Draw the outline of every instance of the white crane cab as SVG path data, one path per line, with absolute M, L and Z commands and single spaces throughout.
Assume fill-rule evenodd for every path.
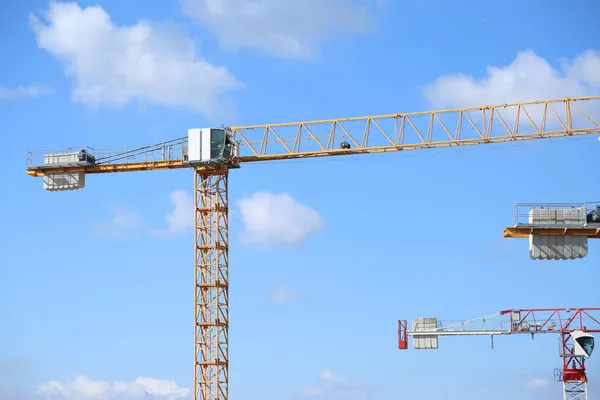
M 589 333 L 578 330 L 570 333 L 573 340 L 573 351 L 575 356 L 582 356 L 588 358 L 590 357 L 593 351 L 594 347 L 594 337 Z
M 227 128 L 196 128 L 188 130 L 187 163 L 194 165 L 204 165 L 231 164 L 233 158 L 239 156 L 239 144 L 235 142 L 233 132 Z

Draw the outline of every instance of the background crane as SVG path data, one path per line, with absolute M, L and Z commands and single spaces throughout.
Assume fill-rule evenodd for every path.
M 503 236 L 507 238 L 529 238 L 529 250 L 531 259 L 548 260 L 562 260 L 582 258 L 588 255 L 588 239 L 600 239 L 600 202 L 587 202 L 585 203 L 532 203 L 516 204 L 514 208 L 514 225 L 504 229 Z
M 119 150 L 99 150 L 81 147 L 47 151 L 28 151 L 27 174 L 44 178 L 44 188 L 51 191 L 80 189 L 85 186 L 86 176 L 90 174 L 186 168 L 194 168 L 195 240 L 195 368 L 194 399 L 228 399 L 228 343 L 228 270 L 228 169 L 241 167 L 242 163 L 328 156 L 375 153 L 509 142 L 600 133 L 600 126 L 589 114 L 594 110 L 600 110 L 600 96 L 580 98 L 572 98 L 433 111 L 252 126 L 190 129 L 187 136 L 150 146 Z
M 408 348 L 408 337 L 412 337 L 414 349 L 438 349 L 438 336 L 462 336 L 485 335 L 490 336 L 493 349 L 493 336 L 500 335 L 530 334 L 533 338 L 535 334 L 543 334 L 554 333 L 559 334 L 559 354 L 563 361 L 562 369 L 555 369 L 555 379 L 563 383 L 564 400 L 572 400 L 576 399 L 587 400 L 587 377 L 585 367 L 585 359 L 591 357 L 594 346 L 594 337 L 590 334 L 600 332 L 600 308 L 559 308 L 555 309 L 520 309 L 506 310 L 484 317 L 452 323 L 444 325 L 436 318 L 413 318 L 411 331 L 407 329 L 407 320 L 398 320 L 398 348 L 404 350 Z

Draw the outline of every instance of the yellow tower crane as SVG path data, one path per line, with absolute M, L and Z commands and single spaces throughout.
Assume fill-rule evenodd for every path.
M 229 360 L 228 337 L 228 251 L 228 170 L 250 162 L 400 151 L 509 142 L 600 133 L 600 125 L 592 119 L 590 109 L 600 110 L 600 96 L 580 98 L 571 98 L 433 111 L 264 125 L 190 129 L 185 137 L 154 145 L 119 151 L 106 151 L 87 148 L 69 148 L 47 152 L 28 152 L 27 175 L 44 178 L 44 188 L 48 190 L 71 190 L 83 188 L 88 174 L 190 168 L 194 168 L 195 218 L 195 365 L 194 400 L 226 400 L 228 396 L 228 366 Z

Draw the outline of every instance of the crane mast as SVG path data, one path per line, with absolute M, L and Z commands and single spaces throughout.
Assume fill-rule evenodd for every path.
M 587 400 L 587 378 L 584 359 L 591 357 L 594 346 L 594 338 L 591 334 L 600 332 L 600 308 L 550 308 L 548 309 L 513 309 L 505 310 L 483 317 L 456 322 L 444 323 L 436 318 L 412 318 L 412 329 L 408 330 L 408 321 L 398 320 L 398 349 L 403 350 L 408 349 L 408 338 L 412 337 L 414 349 L 438 349 L 438 340 L 440 336 L 489 336 L 493 347 L 493 336 L 530 334 L 532 338 L 537 334 L 559 334 L 559 355 L 563 360 L 562 369 L 555 369 L 555 379 L 563 383 L 563 400 Z
M 230 169 L 240 168 L 244 163 L 255 162 L 392 152 L 524 141 L 596 134 L 600 134 L 600 124 L 589 115 L 600 108 L 600 96 L 592 96 L 430 111 L 261 125 L 189 129 L 186 136 L 148 146 L 122 149 L 97 149 L 79 146 L 47 151 L 28 151 L 26 173 L 34 177 L 43 177 L 44 189 L 52 191 L 84 189 L 87 175 L 97 174 L 189 168 L 194 170 L 195 270 L 194 322 L 195 330 L 194 355 L 194 400 L 228 400 L 229 366 L 228 329 L 229 248 L 228 231 L 228 175 Z
M 194 399 L 228 399 L 228 365 L 229 361 L 228 334 L 229 321 L 228 304 L 229 273 L 228 264 L 228 175 L 226 169 L 216 169 L 212 171 L 194 171 L 195 187 L 195 318 L 195 333 L 194 337 L 195 367 L 194 381 L 195 393 Z

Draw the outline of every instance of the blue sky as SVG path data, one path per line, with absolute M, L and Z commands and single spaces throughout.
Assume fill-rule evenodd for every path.
M 94 393 L 64 389 L 93 387 L 89 380 L 104 382 L 100 392 L 110 394 L 109 385 L 148 378 L 131 387 L 155 387 L 158 399 L 164 379 L 174 381 L 179 388 L 192 388 L 193 237 L 185 210 L 194 179 L 190 170 L 90 176 L 82 192 L 46 193 L 40 180 L 25 176 L 25 151 L 83 144 L 98 148 L 145 145 L 186 135 L 187 129 L 224 123 L 232 125 L 415 111 L 444 107 L 600 94 L 600 32 L 595 19 L 600 5 L 590 0 L 575 0 L 569 6 L 559 0 L 492 3 L 464 1 L 452 5 L 438 0 L 325 0 L 252 2 L 248 0 L 115 1 L 64 3 L 45 18 L 51 3 L 31 0 L 1 5 L 0 130 L 5 148 L 0 176 L 5 188 L 0 227 L 3 256 L 0 284 L 0 395 L 2 399 L 46 398 L 33 393 L 51 382 L 64 390 L 50 399 L 90 399 Z M 485 338 L 447 339 L 436 353 L 396 350 L 396 320 L 422 316 L 465 320 L 509 308 L 598 306 L 599 248 L 593 241 L 587 258 L 565 262 L 535 262 L 529 259 L 527 240 L 502 240 L 502 229 L 511 223 L 514 202 L 598 201 L 595 161 L 600 144 L 595 136 L 469 148 L 290 162 L 256 163 L 231 172 L 230 398 L 238 399 L 299 399 L 320 392 L 325 399 L 387 400 L 401 397 L 488 399 L 560 398 L 560 385 L 552 381 L 553 368 L 560 366 L 556 336 L 499 338 L 493 351 Z M 297 222 L 306 239 L 294 247 L 271 236 L 267 246 L 250 246 L 242 238 L 247 217 L 267 204 L 254 194 L 266 192 L 272 202 L 290 196 L 281 218 Z M 600 399 L 600 363 L 592 358 L 588 363 L 591 399 Z M 287 233 L 264 223 L 258 227 L 281 236 Z M 133 392 L 108 399 L 137 398 Z M 155 235 L 154 230 L 170 230 L 170 235 Z

